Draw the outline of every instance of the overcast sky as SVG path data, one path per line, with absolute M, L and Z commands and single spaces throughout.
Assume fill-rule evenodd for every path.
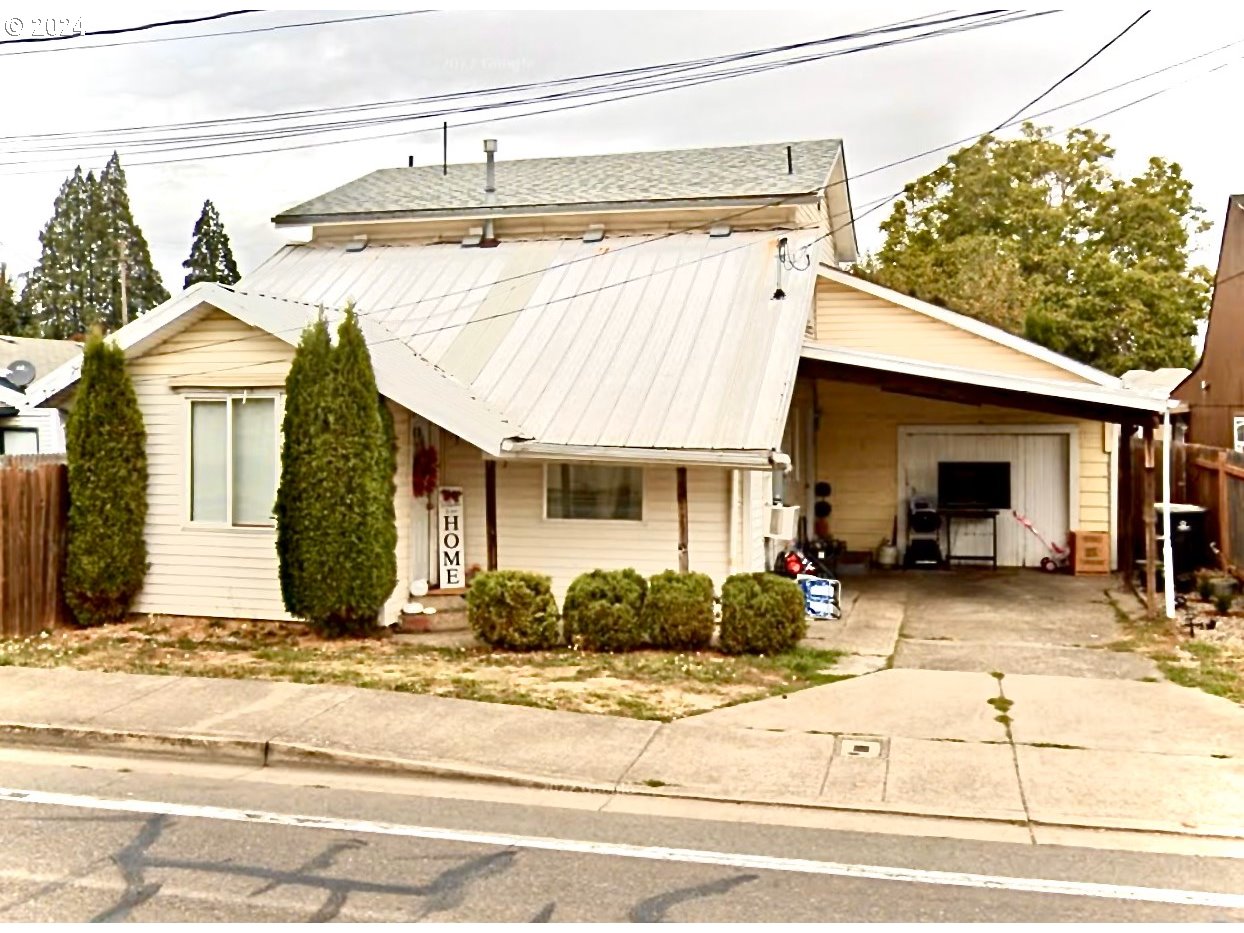
M 240 35 L 82 49 L 88 43 L 169 37 L 360 15 L 364 11 L 279 11 L 107 39 L 0 47 L 0 87 L 5 88 L 0 134 L 70 133 L 378 101 L 525 82 L 733 52 L 833 35 L 945 10 L 941 5 L 836 3 L 796 12 L 487 13 L 459 10 Z M 736 144 L 828 137 L 844 139 L 850 175 L 988 128 L 1048 87 L 1136 17 L 1144 7 L 1096 6 L 1030 20 L 631 100 L 450 131 L 450 161 L 479 161 L 483 136 L 498 137 L 501 181 L 506 158 Z M 240 149 L 324 142 L 324 136 L 154 154 L 127 151 L 121 136 L 84 150 L 0 155 L 0 258 L 14 274 L 31 269 L 59 186 L 75 163 L 99 169 L 115 144 L 127 168 L 132 204 L 168 288 L 177 292 L 194 222 L 204 198 L 212 198 L 224 218 L 243 275 L 285 241 L 269 222 L 276 212 L 379 167 L 440 162 L 439 117 L 421 122 L 353 131 L 353 136 L 434 128 L 393 138 L 238 157 L 221 156 Z M 1045 109 L 1235 41 L 1242 44 L 1043 118 L 1058 128 L 1084 123 L 1111 134 L 1122 173 L 1137 173 L 1152 154 L 1180 162 L 1216 228 L 1200 240 L 1198 258 L 1213 266 L 1227 195 L 1244 187 L 1244 133 L 1236 109 L 1244 67 L 1244 8 L 1175 5 L 1155 10 L 1119 42 L 1034 109 Z M 864 206 L 940 163 L 939 155 L 851 181 L 853 203 Z M 185 15 L 163 10 L 93 13 L 84 21 L 88 32 Z M 875 249 L 884 208 L 861 220 L 861 248 Z M 1158 96 L 1101 119 L 1088 119 L 1156 91 Z M 143 160 L 191 159 L 144 167 Z M 451 124 L 479 116 L 449 117 Z

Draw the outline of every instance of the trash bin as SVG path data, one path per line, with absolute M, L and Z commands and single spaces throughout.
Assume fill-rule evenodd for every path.
M 1185 503 L 1172 503 L 1170 507 L 1171 513 L 1171 539 L 1173 563 L 1176 575 L 1190 574 L 1210 563 L 1206 532 L 1207 508 Z M 1164 531 L 1162 503 L 1155 503 L 1156 528 L 1159 541 L 1159 561 L 1162 553 L 1161 546 Z

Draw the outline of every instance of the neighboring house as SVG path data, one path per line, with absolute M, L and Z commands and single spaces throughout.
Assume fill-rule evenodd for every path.
M 1186 406 L 1187 442 L 1244 452 L 1244 368 L 1241 364 L 1241 352 L 1244 348 L 1244 194 L 1229 197 L 1207 329 L 1201 356 L 1191 373 L 1171 394 Z
M 855 549 L 871 549 L 899 523 L 901 544 L 909 492 L 929 492 L 942 459 L 1007 462 L 1016 505 L 1060 542 L 1070 529 L 1113 529 L 1114 423 L 1151 423 L 1167 402 L 994 328 L 854 278 L 837 267 L 856 258 L 841 143 L 825 141 L 498 163 L 492 193 L 482 164 L 383 169 L 275 217 L 277 226 L 311 229 L 233 287 L 197 284 L 114 335 L 128 357 L 149 437 L 148 574 L 137 611 L 282 619 L 271 509 L 277 479 L 283 382 L 302 328 L 323 306 L 332 322 L 353 301 L 371 351 L 379 389 L 394 414 L 399 443 L 397 491 L 399 585 L 385 611 L 395 618 L 413 581 L 457 589 L 470 566 L 525 569 L 550 574 L 559 597 L 577 574 L 592 568 L 634 567 L 644 574 L 685 566 L 721 581 L 730 573 L 768 566 L 775 493 L 811 514 L 817 480 L 833 483 L 831 532 Z M 1001 563 L 1027 565 L 1042 556 L 1009 514 L 998 526 Z M 38 403 L 69 405 L 80 365 L 69 364 L 31 388 Z M 424 445 L 437 450 L 439 496 L 412 495 L 412 466 Z
M 47 453 L 63 453 L 65 449 L 63 414 L 55 409 L 32 407 L 22 389 L 37 378 L 80 356 L 82 351 L 81 344 L 70 341 L 0 335 L 0 455 Z

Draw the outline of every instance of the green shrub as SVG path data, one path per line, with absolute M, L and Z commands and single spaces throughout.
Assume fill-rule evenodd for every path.
M 1231 610 L 1234 602 L 1234 598 L 1232 594 L 1228 592 L 1219 592 L 1214 595 L 1213 601 L 1216 611 L 1222 615 L 1228 614 Z
M 124 620 L 147 571 L 144 527 L 147 509 L 147 462 L 143 419 L 121 349 L 96 334 L 86 344 L 76 402 L 69 413 L 66 430 L 69 496 L 68 537 L 64 587 L 66 601 L 79 625 L 93 625 Z
M 557 606 L 551 591 L 551 582 L 548 576 L 517 570 L 498 570 L 477 573 L 471 582 L 466 596 L 469 623 L 477 638 L 493 647 L 516 651 L 539 650 L 557 647 L 561 642 Z
M 765 572 L 748 574 L 736 574 L 727 579 L 722 588 L 721 650 L 729 654 L 777 654 L 794 648 L 807 632 L 803 592 L 795 581 Z
M 320 319 L 306 327 L 287 378 L 281 479 L 275 508 L 281 588 L 286 607 L 327 637 L 376 634 L 378 617 L 397 584 L 394 485 L 396 466 L 395 438 L 388 411 L 379 398 L 368 348 L 352 307 L 347 307 L 335 348 L 329 344 L 326 324 Z
M 672 650 L 698 650 L 708 647 L 712 639 L 714 624 L 714 587 L 710 576 L 700 573 L 680 573 L 670 570 L 656 575 L 651 578 L 641 614 L 641 627 L 649 636 L 653 647 Z
M 646 646 L 650 639 L 643 625 L 642 611 L 648 584 L 636 570 L 628 569 L 614 571 L 594 570 L 579 576 L 568 589 L 563 607 L 567 641 L 586 650 L 612 652 L 633 650 Z

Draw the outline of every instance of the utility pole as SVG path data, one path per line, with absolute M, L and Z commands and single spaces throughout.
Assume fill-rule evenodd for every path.
M 118 243 L 119 251 L 120 293 L 121 315 L 122 325 L 128 324 L 129 317 L 128 310 L 128 290 L 127 245 L 125 239 L 119 239 Z

